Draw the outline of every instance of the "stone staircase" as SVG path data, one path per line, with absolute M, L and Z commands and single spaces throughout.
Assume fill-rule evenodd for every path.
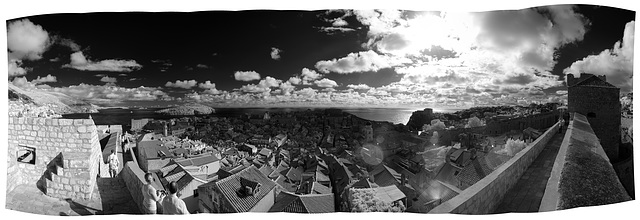
M 44 178 L 44 193 L 49 196 L 56 198 L 91 199 L 93 189 L 95 182 L 90 174 L 88 166 L 85 161 L 89 157 L 89 153 L 84 153 L 67 153 L 63 156 L 61 153 L 48 164 L 43 176 Z

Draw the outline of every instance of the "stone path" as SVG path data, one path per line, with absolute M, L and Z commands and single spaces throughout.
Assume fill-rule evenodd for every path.
M 538 156 L 528 168 L 516 184 L 505 196 L 503 200 L 494 213 L 523 212 L 538 212 L 541 201 L 545 191 L 546 185 L 551 173 L 555 159 L 563 140 L 566 131 L 566 127 L 560 134 L 555 134 Z
M 18 186 L 12 191 L 7 193 L 6 202 L 6 208 L 12 210 L 37 214 L 69 216 L 107 214 L 139 214 L 140 212 L 121 178 L 99 178 L 91 200 L 77 200 L 53 198 L 43 194 L 34 184 L 27 184 Z

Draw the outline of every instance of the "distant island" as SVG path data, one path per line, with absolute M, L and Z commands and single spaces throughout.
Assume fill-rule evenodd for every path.
M 168 108 L 156 111 L 156 113 L 164 115 L 170 115 L 174 116 L 185 115 L 206 115 L 210 114 L 215 113 L 215 109 L 209 106 L 204 105 L 195 103 L 189 103 L 184 105 Z

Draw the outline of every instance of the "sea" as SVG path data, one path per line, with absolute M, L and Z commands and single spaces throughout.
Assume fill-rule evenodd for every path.
M 125 125 L 130 124 L 131 119 L 154 118 L 152 119 L 166 119 L 183 117 L 185 116 L 166 116 L 154 112 L 163 108 L 106 108 L 98 110 L 98 113 L 79 113 L 63 115 L 63 118 L 74 119 L 85 119 L 91 117 L 97 125 Z M 384 121 L 396 124 L 406 124 L 413 112 L 424 109 L 418 108 L 344 108 L 342 110 L 361 118 L 373 121 Z M 308 109 L 315 110 L 323 108 L 216 108 L 215 113 L 210 115 L 216 117 L 238 117 L 247 114 L 253 114 L 260 115 L 266 112 L 281 112 L 304 111 Z M 442 109 L 432 108 L 434 112 L 447 113 L 452 113 L 463 109 L 442 108 Z

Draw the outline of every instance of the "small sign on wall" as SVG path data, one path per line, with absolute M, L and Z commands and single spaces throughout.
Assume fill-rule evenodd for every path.
M 19 147 L 18 145 L 17 156 L 17 161 L 20 162 L 35 165 L 36 157 L 36 149 L 33 147 L 26 146 L 20 145 Z

